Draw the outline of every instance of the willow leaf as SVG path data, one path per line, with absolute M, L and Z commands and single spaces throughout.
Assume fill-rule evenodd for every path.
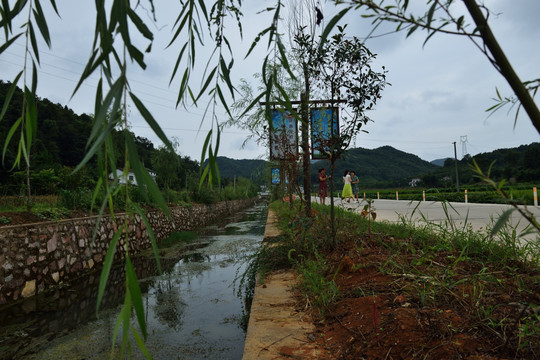
M 208 14 L 206 6 L 204 0 L 198 0 L 199 6 L 204 16 L 205 21 L 208 21 Z
M 114 259 L 116 251 L 118 240 L 126 228 L 125 223 L 116 231 L 110 243 L 104 260 L 99 283 L 98 290 L 96 308 L 96 314 L 98 313 L 101 302 L 110 273 Z
M 231 80 L 230 75 L 230 70 L 233 64 L 231 60 L 231 62 L 228 67 L 223 58 L 224 57 L 220 57 L 221 73 L 221 74 L 227 85 L 231 95 L 234 101 L 234 87 Z
M 135 61 L 142 69 L 146 69 L 146 65 L 144 61 L 144 54 L 139 49 L 134 46 L 130 44 L 126 44 L 127 49 L 130 56 L 132 60 L 136 60 Z
M 211 139 L 212 134 L 212 130 L 209 130 L 209 131 L 207 135 L 202 149 L 201 158 L 201 167 L 203 164 L 206 156 L 206 152 L 208 148 L 208 145 Z
M 134 308 L 138 323 L 144 338 L 146 339 L 147 335 L 146 323 L 144 313 L 144 309 L 142 295 L 139 285 L 137 277 L 131 261 L 129 255 L 126 255 L 126 277 L 127 285 L 131 294 L 132 302 Z
M 123 78 L 119 78 L 111 87 L 109 91 L 101 103 L 95 105 L 99 105 L 94 115 L 94 125 L 88 139 L 87 146 L 97 137 L 99 136 L 102 130 L 101 127 L 105 124 L 110 123 L 114 123 L 114 117 L 117 115 L 113 112 L 109 113 L 109 109 L 114 108 L 113 104 L 115 100 L 119 101 L 121 98 L 125 83 Z M 101 89 L 97 89 L 97 95 L 101 94 Z
M 179 91 L 177 100 L 176 105 L 177 106 L 181 103 L 184 97 L 184 94 L 187 88 L 188 88 L 189 76 L 190 71 L 189 68 L 186 68 L 182 79 Z
M 136 330 L 135 328 L 131 327 L 132 333 L 135 339 L 137 345 L 143 354 L 147 359 L 152 359 L 152 357 L 148 350 L 147 349 L 143 339 L 141 338 L 139 334 Z
M 288 61 L 285 47 L 281 41 L 281 37 L 279 36 L 278 36 L 276 41 L 278 46 L 278 48 L 280 55 L 280 60 L 284 68 L 288 73 L 291 77 L 292 80 L 296 80 L 296 77 L 293 72 Z
M 324 45 L 330 33 L 336 25 L 347 13 L 351 8 L 352 7 L 347 7 L 334 16 L 326 26 L 324 29 L 320 39 L 319 46 L 319 51 L 322 51 Z
M 14 93 L 17 87 L 17 84 L 19 80 L 23 73 L 23 71 L 22 71 L 17 74 L 17 75 L 10 86 L 5 96 L 4 103 L 2 109 L 0 113 L 0 122 L 2 121 L 10 103 Z
M 108 123 L 103 130 L 95 140 L 90 148 L 86 153 L 85 156 L 77 166 L 74 171 L 75 172 L 79 171 L 97 152 L 106 138 L 111 133 L 115 126 L 115 123 Z
M 6 41 L 1 47 L 0 45 L 0 54 L 2 54 L 4 50 L 5 50 L 17 40 L 23 33 L 20 33 Z
M 31 22 L 29 23 L 28 24 L 28 31 L 34 55 L 39 65 L 40 61 L 39 54 L 39 50 L 37 41 L 33 27 Z
M 157 185 L 146 169 L 142 164 L 137 154 L 137 150 L 131 134 L 126 135 L 126 142 L 130 164 L 131 164 L 139 187 L 145 198 L 147 198 L 147 191 L 151 196 L 152 198 L 166 215 L 171 218 L 170 213 L 164 198 Z
M 4 164 L 6 152 L 7 152 L 7 148 L 14 134 L 21 125 L 22 121 L 22 117 L 19 117 L 14 123 L 11 127 L 7 134 L 3 149 L 2 156 L 2 164 Z
M 75 87 L 71 97 L 73 97 L 78 90 L 82 84 L 94 71 L 102 62 L 105 56 L 105 54 L 97 55 L 99 54 L 98 50 L 94 50 L 89 59 L 87 64 L 84 69 L 78 82 Z
M 35 8 L 33 11 L 34 17 L 35 19 L 41 34 L 45 42 L 50 49 L 51 45 L 51 42 L 50 35 L 47 23 L 41 6 L 39 1 L 34 1 Z
M 171 46 L 182 32 L 185 26 L 191 18 L 187 15 L 183 16 L 186 11 L 187 7 L 184 6 L 177 19 L 175 23 L 175 27 L 178 24 L 176 31 L 168 45 L 166 46 L 167 48 Z
M 119 330 L 121 325 L 123 324 L 123 321 L 126 317 L 129 321 L 131 310 L 131 299 L 130 301 L 129 291 L 127 291 L 124 300 L 121 310 L 115 323 L 114 330 L 112 336 L 112 346 L 110 359 L 113 359 L 114 347 L 115 349 L 117 335 L 119 334 Z
M 54 0 L 50 0 L 51 5 L 52 5 L 54 10 L 57 15 L 59 15 L 58 9 L 57 8 L 56 1 Z
M 199 191 L 201 190 L 204 183 L 204 181 L 209 173 L 209 166 L 207 163 L 207 165 L 203 167 L 201 165 L 201 170 L 204 169 L 201 174 L 201 176 L 199 182 Z
M 257 96 L 246 108 L 242 114 L 239 116 L 241 117 L 248 113 L 254 106 L 258 104 L 259 101 L 265 96 L 266 96 L 266 92 L 263 92 Z
M 121 354 L 120 358 L 123 359 L 125 358 L 126 346 L 130 345 L 129 344 L 129 331 L 130 327 L 131 309 L 132 300 L 131 299 L 131 294 L 129 288 L 126 283 L 126 292 L 125 297 L 124 308 L 121 313 L 119 319 L 122 323 L 122 339 Z
M 153 40 L 153 34 L 150 30 L 142 20 L 136 13 L 133 9 L 129 8 L 128 8 L 127 12 L 129 17 L 140 33 L 146 38 L 150 40 Z
M 219 152 L 220 140 L 221 131 L 219 125 L 220 124 L 217 124 L 217 127 L 216 132 L 217 130 L 216 139 L 214 153 L 214 154 L 217 158 L 218 150 Z
M 159 274 L 161 274 L 162 270 L 160 261 L 159 250 L 157 246 L 157 244 L 153 231 L 148 219 L 143 209 L 137 204 L 132 204 L 132 205 L 136 211 L 140 216 L 146 227 L 151 243 L 158 269 Z M 173 224 L 174 226 L 174 221 Z
M 220 99 L 221 103 L 225 109 L 227 113 L 227 115 L 231 118 L 233 118 L 233 116 L 230 110 L 227 102 L 223 95 L 222 90 L 221 92 L 221 87 L 218 85 L 216 88 L 218 95 Z
M 169 84 L 170 86 L 175 77 L 177 71 L 181 62 L 184 53 L 187 48 L 188 43 L 186 43 L 182 46 L 181 51 L 180 51 L 174 66 L 171 77 L 169 81 Z M 188 70 L 187 68 L 186 71 Z
M 268 27 L 259 33 L 253 41 L 245 57 L 246 58 L 248 57 L 257 45 L 259 42 L 262 36 L 263 36 L 270 31 L 271 31 L 271 27 Z
M 438 2 L 436 1 L 434 1 L 428 12 L 427 17 L 426 25 L 427 27 L 431 27 L 431 25 L 436 8 L 438 4 Z
M 147 124 L 151 127 L 154 132 L 159 138 L 167 147 L 169 150 L 174 152 L 174 148 L 165 134 L 157 122 L 152 115 L 144 105 L 134 93 L 128 92 L 131 98 L 138 110 L 145 120 Z
M 200 99 L 200 98 L 208 87 L 211 81 L 212 81 L 217 70 L 217 66 L 213 68 L 209 75 L 208 75 L 206 80 L 197 97 L 197 100 Z
M 38 73 L 36 65 L 34 61 L 32 61 L 32 67 L 33 73 L 32 71 L 32 76 L 31 93 L 33 94 L 32 98 L 35 98 L 35 94 L 37 93 L 38 77 Z

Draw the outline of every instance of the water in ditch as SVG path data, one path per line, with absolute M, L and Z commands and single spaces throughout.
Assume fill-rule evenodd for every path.
M 260 245 L 263 236 L 266 217 L 266 204 L 259 204 L 198 232 L 186 248 L 186 241 L 174 241 L 166 247 L 160 247 L 160 257 L 163 273 L 159 275 L 151 251 L 133 260 L 143 295 L 148 333 L 146 345 L 154 359 L 241 359 L 242 355 L 245 333 L 240 324 L 243 316 L 243 299 L 237 296 L 238 276 L 242 274 L 247 264 L 246 260 Z M 97 287 L 99 282 L 99 272 L 83 278 L 75 284 L 67 285 L 46 296 L 40 296 L 14 306 L 0 310 L 0 359 L 109 359 L 116 320 L 124 298 L 124 283 L 122 266 L 111 273 L 99 316 L 95 316 Z M 132 344 L 131 359 L 144 359 L 136 345 Z

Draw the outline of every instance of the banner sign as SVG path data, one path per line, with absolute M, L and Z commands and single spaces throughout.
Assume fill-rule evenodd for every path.
M 275 185 L 280 184 L 281 180 L 280 175 L 280 169 L 278 168 L 272 168 L 271 171 L 271 183 Z
M 271 160 L 287 160 L 291 155 L 298 156 L 298 133 L 297 120 L 290 111 L 282 109 L 278 110 L 274 109 L 271 113 L 270 126 L 270 156 Z
M 333 138 L 339 136 L 339 124 L 338 107 L 332 108 L 313 108 L 311 111 L 311 134 L 312 156 L 313 159 L 327 159 L 330 152 L 329 142 Z

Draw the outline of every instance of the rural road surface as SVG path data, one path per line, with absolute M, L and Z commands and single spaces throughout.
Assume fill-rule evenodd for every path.
M 447 209 L 448 215 L 447 215 L 441 202 L 419 201 L 412 202 L 405 200 L 391 200 L 382 199 L 373 201 L 373 206 L 377 215 L 377 220 L 384 220 L 397 223 L 402 221 L 402 219 L 423 223 L 424 219 L 432 223 L 443 223 L 450 218 L 457 226 L 461 225 L 461 228 L 466 223 L 471 225 L 474 230 L 479 230 L 486 229 L 486 226 L 491 227 L 505 210 L 512 207 L 508 205 L 496 204 L 485 204 L 452 202 L 448 204 Z M 529 223 L 517 211 L 513 211 L 508 223 L 515 227 L 520 233 Z M 357 211 L 360 212 L 366 203 L 362 201 L 348 203 L 344 202 L 339 198 L 334 198 L 335 205 L 348 208 L 353 208 Z M 537 220 L 540 219 L 540 207 L 528 206 L 527 209 L 533 213 Z M 539 238 L 539 233 L 527 235 L 527 239 Z M 319 199 L 314 197 L 312 201 L 319 202 Z M 326 204 L 330 204 L 330 199 L 326 199 Z

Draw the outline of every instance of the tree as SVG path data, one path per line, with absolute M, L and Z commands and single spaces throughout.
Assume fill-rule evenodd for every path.
M 307 65 L 308 75 L 314 79 L 314 84 L 329 100 L 329 105 L 334 117 L 334 107 L 340 108 L 341 118 L 339 132 L 331 134 L 329 138 L 325 137 L 323 132 L 318 132 L 317 144 L 319 144 L 318 151 L 329 159 L 331 163 L 331 178 L 334 179 L 335 163 L 347 149 L 355 137 L 371 119 L 366 115 L 367 111 L 372 110 L 386 85 L 386 71 L 379 73 L 371 69 L 371 63 L 375 57 L 363 43 L 357 38 L 348 39 L 345 35 L 345 27 L 338 26 L 338 32 L 327 41 L 321 43 L 319 48 L 313 49 L 309 36 L 300 36 L 296 38 L 300 48 L 313 53 L 311 57 L 312 61 Z M 334 241 L 336 233 L 334 217 L 334 199 L 331 195 L 331 213 L 332 235 Z M 330 183 L 330 194 L 333 194 L 333 179 Z
M 156 151 L 153 152 L 151 161 L 153 169 L 156 172 L 158 184 L 161 184 L 166 190 L 168 203 L 169 201 L 169 191 L 172 185 L 179 183 L 179 176 L 181 169 L 181 157 L 175 152 L 179 144 L 177 140 L 173 140 L 173 147 L 175 151 L 171 151 L 167 146 L 159 146 Z
M 471 40 L 474 44 L 488 59 L 495 68 L 506 80 L 514 92 L 515 97 L 502 97 L 497 90 L 497 104 L 487 110 L 498 110 L 505 105 L 519 103 L 518 110 L 516 114 L 516 122 L 521 106 L 525 110 L 533 125 L 540 134 L 540 111 L 533 98 L 540 86 L 540 78 L 522 82 L 500 46 L 489 25 L 490 10 L 484 5 L 479 5 L 476 0 L 462 0 L 473 21 L 472 25 L 466 22 L 465 14 L 455 14 L 455 0 L 426 0 L 426 10 L 424 14 L 416 14 L 409 10 L 409 1 L 398 1 L 381 0 L 377 2 L 369 0 L 351 0 L 351 5 L 337 15 L 333 21 L 341 18 L 351 9 L 367 11 L 362 17 L 371 18 L 374 29 L 383 23 L 397 23 L 396 31 L 407 30 L 407 37 L 417 30 L 424 30 L 428 33 L 424 44 L 435 34 L 440 33 L 463 36 Z M 342 1 L 334 0 L 335 5 L 342 4 Z

